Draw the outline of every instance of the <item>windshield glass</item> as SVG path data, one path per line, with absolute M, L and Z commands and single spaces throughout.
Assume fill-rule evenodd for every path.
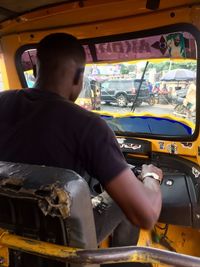
M 96 80 L 100 83 L 101 93 L 101 110 L 109 124 L 114 130 L 133 132 L 154 133 L 174 135 L 176 130 L 178 134 L 192 134 L 193 129 L 182 127 L 181 122 L 184 121 L 186 125 L 193 127 L 196 119 L 196 60 L 186 60 L 164 59 L 149 62 L 144 74 L 144 71 L 147 61 L 133 62 L 121 62 L 106 64 L 91 64 L 86 67 L 85 76 Z M 160 126 L 155 128 L 154 122 L 152 124 L 152 117 L 156 117 L 157 121 L 162 118 L 166 118 L 168 123 L 165 125 L 163 119 L 163 126 L 160 121 Z M 137 120 L 141 115 L 146 118 L 145 123 L 140 120 L 141 127 L 135 124 L 135 118 L 132 117 L 137 115 Z M 179 122 L 179 124 L 171 124 L 175 126 L 170 128 L 169 121 L 171 119 Z M 151 124 L 147 123 L 147 117 L 151 117 Z M 142 79 L 143 73 L 145 77 Z
M 89 45 L 84 44 L 87 58 L 87 64 L 85 69 L 84 78 L 83 89 L 76 103 L 90 110 L 97 110 L 115 132 L 137 134 L 135 133 L 149 134 L 175 136 L 188 136 L 193 134 L 196 122 L 196 84 L 197 62 L 197 45 L 194 37 L 191 33 L 181 31 L 158 35 L 149 36 L 142 38 L 132 38 L 124 40 L 104 41 L 98 43 L 95 41 Z M 36 61 L 36 49 L 30 49 L 23 52 L 21 57 L 24 74 L 28 87 L 34 87 L 34 77 L 32 69 Z

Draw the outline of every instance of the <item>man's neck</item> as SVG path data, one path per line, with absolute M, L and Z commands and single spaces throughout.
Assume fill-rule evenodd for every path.
M 69 100 L 69 95 L 66 94 L 66 91 L 64 95 L 63 91 L 63 87 L 62 89 L 60 85 L 59 87 L 56 83 L 50 83 L 52 84 L 41 82 L 36 81 L 35 86 L 34 84 L 34 88 L 36 88 L 44 91 L 48 91 L 56 94 L 66 99 L 67 100 Z

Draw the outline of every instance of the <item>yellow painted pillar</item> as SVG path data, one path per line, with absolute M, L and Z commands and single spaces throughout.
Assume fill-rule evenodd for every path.
M 21 84 L 18 76 L 15 64 L 15 57 L 16 51 L 20 45 L 20 39 L 19 35 L 9 35 L 11 36 L 6 36 L 1 38 L 1 55 L 0 59 L 1 61 L 0 66 L 3 77 L 3 78 L 5 89 L 19 89 L 21 88 Z

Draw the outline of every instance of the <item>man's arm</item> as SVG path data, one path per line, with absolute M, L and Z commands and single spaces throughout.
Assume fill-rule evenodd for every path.
M 119 206 L 131 222 L 143 228 L 152 228 L 159 216 L 161 208 L 161 195 L 159 182 L 151 178 L 146 177 L 143 182 L 139 181 L 128 166 L 118 144 L 114 134 L 108 126 L 105 121 L 99 118 L 96 118 L 90 121 L 90 125 L 88 124 L 87 133 L 82 133 L 83 141 L 81 148 L 81 161 L 86 170 L 91 176 L 96 178 L 104 187 L 108 193 Z M 162 171 L 154 166 L 152 165 L 143 165 L 141 175 L 144 176 L 148 173 L 155 173 L 162 178 Z
M 113 199 L 120 207 L 123 211 L 129 220 L 134 224 L 146 229 L 152 229 L 154 225 L 157 221 L 159 217 L 161 209 L 162 202 L 160 186 L 158 181 L 150 177 L 146 177 L 142 183 L 138 180 L 130 169 L 127 168 L 105 185 L 105 188 L 108 193 Z M 152 165 L 143 165 L 143 171 L 157 173 L 162 179 L 162 171 L 154 166 Z

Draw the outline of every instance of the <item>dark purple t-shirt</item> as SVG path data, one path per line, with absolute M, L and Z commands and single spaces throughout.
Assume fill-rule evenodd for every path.
M 96 178 L 103 184 L 108 182 L 126 168 L 127 164 L 121 152 L 113 132 L 107 125 L 105 121 L 95 114 L 85 110 L 75 104 L 68 101 L 56 94 L 46 91 L 35 89 L 26 89 L 22 90 L 14 90 L 0 93 L 0 161 L 7 161 L 59 167 L 73 170 L 82 175 L 85 170 L 92 176 Z

